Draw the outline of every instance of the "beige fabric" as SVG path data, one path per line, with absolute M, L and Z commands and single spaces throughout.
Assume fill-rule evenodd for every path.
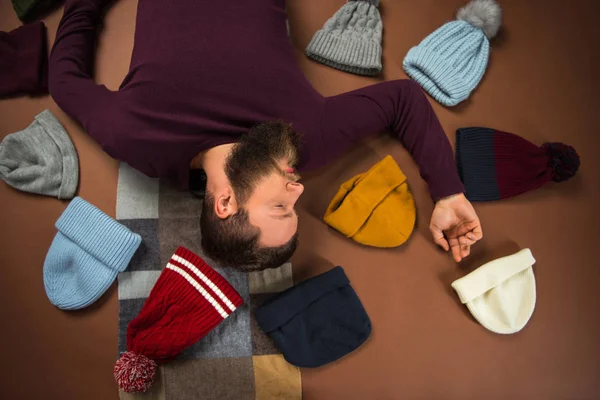
M 302 389 L 300 369 L 288 363 L 280 353 L 271 355 L 253 356 L 255 383 L 255 400 L 302 400 Z
M 478 322 L 491 331 L 500 334 L 510 334 L 518 332 L 526 325 L 533 313 L 536 300 L 536 293 L 535 280 L 532 267 L 535 262 L 530 249 L 524 249 L 510 256 L 497 259 L 482 266 L 464 277 L 453 282 L 452 286 L 457 293 L 462 303 L 466 305 L 471 313 Z
M 250 294 L 263 293 L 274 293 L 281 292 L 293 286 L 292 264 L 288 262 L 277 268 L 268 269 L 261 271 L 253 271 L 248 274 Z

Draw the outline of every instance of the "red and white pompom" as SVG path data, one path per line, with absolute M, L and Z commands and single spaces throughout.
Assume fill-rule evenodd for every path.
M 128 351 L 122 354 L 116 363 L 113 371 L 116 382 L 125 392 L 145 392 L 149 389 L 153 382 L 156 374 L 157 366 L 156 362 L 143 355 L 136 354 Z

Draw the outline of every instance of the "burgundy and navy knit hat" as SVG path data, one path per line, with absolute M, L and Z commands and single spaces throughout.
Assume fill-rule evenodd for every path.
M 171 360 L 184 349 L 201 339 L 243 304 L 243 300 L 234 288 L 219 274 L 194 253 L 180 246 L 161 274 L 138 316 L 130 322 L 127 332 L 127 351 L 121 355 L 114 368 L 114 376 L 119 386 L 126 392 L 145 392 L 151 385 L 154 379 L 158 364 Z
M 466 197 L 471 201 L 492 201 L 512 197 L 531 190 L 537 189 L 549 181 L 562 182 L 574 176 L 580 165 L 579 156 L 573 147 L 560 143 L 546 143 L 539 147 L 517 135 L 488 128 L 474 127 L 458 129 L 456 133 L 456 160 L 460 177 L 466 187 Z

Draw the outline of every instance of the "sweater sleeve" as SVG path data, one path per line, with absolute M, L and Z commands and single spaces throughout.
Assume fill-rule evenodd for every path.
M 67 0 L 62 18 L 60 22 L 49 62 L 49 89 L 54 100 L 66 113 L 81 123 L 89 134 L 102 144 L 106 141 L 106 136 L 111 130 L 106 124 L 110 123 L 110 113 L 113 108 L 117 93 L 111 91 L 104 86 L 95 83 L 92 76 L 94 64 L 94 56 L 102 8 L 104 0 Z
M 422 90 L 413 80 L 396 80 L 381 83 L 325 99 L 322 121 L 319 134 L 319 139 L 313 142 L 318 148 L 308 150 L 320 153 L 320 160 L 335 158 L 358 141 L 370 135 L 387 129 L 392 131 L 410 153 L 419 167 L 421 177 L 428 183 L 431 196 L 434 201 L 453 194 L 464 192 L 464 187 L 459 177 L 450 144 L 432 108 Z
M 35 22 L 18 28 L 10 32 L 0 32 L 0 97 L 6 97 L 21 94 L 43 94 L 47 93 L 48 60 L 46 38 L 46 26 L 41 22 Z

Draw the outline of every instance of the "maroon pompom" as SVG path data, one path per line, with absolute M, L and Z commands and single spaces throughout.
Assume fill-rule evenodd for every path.
M 574 148 L 568 145 L 561 143 L 546 143 L 543 147 L 545 148 L 550 156 L 550 166 L 552 170 L 552 180 L 556 182 L 561 182 L 567 180 L 576 174 L 580 165 L 580 159 L 578 154 Z
M 139 355 L 132 352 L 124 352 L 116 363 L 113 371 L 116 382 L 125 392 L 145 392 L 152 384 L 156 374 L 157 366 L 156 362 L 143 355 Z

